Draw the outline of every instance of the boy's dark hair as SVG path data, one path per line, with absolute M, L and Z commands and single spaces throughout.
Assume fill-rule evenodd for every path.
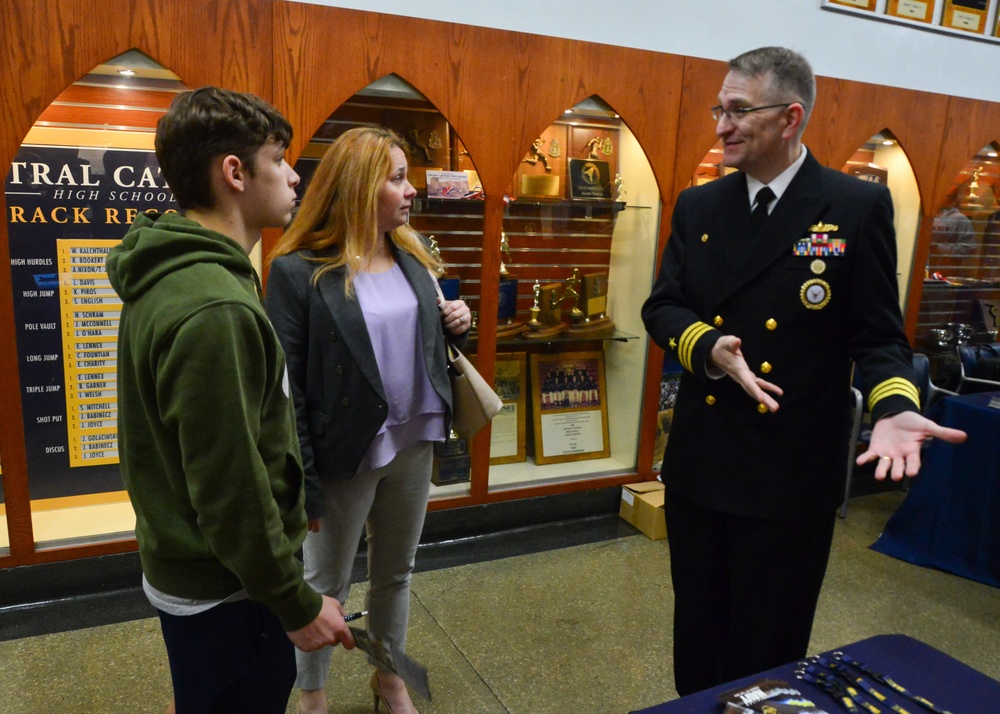
M 182 93 L 173 100 L 166 114 L 158 121 L 155 139 L 155 150 L 162 174 L 182 209 L 214 207 L 216 199 L 211 189 L 210 172 L 211 161 L 220 156 L 236 155 L 252 176 L 256 152 L 270 139 L 287 148 L 292 138 L 292 127 L 276 108 L 256 96 L 213 87 L 204 87 L 199 89 Z

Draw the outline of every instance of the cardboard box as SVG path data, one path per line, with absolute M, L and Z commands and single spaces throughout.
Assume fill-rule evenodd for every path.
M 666 538 L 666 531 L 664 511 L 664 484 L 658 481 L 651 481 L 632 484 L 623 486 L 622 497 L 620 508 L 620 516 L 641 531 L 651 539 L 657 540 Z

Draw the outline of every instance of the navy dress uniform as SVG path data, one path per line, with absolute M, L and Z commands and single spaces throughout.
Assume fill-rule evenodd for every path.
M 714 661 L 715 673 L 693 673 L 696 688 L 701 675 L 723 681 L 754 672 L 758 663 L 789 661 L 805 653 L 845 477 L 852 359 L 857 364 L 873 419 L 904 410 L 919 411 L 919 398 L 898 305 L 892 202 L 887 188 L 821 166 L 809 155 L 754 238 L 746 176 L 738 172 L 679 195 L 658 279 L 641 312 L 651 338 L 685 367 L 663 464 L 677 612 L 675 620 L 675 667 L 680 692 L 685 650 L 704 646 L 703 627 L 715 628 L 715 637 L 741 642 L 748 652 L 742 661 Z M 783 388 L 774 414 L 750 398 L 732 378 L 711 376 L 707 357 L 723 334 L 739 336 L 747 364 L 758 376 Z M 686 596 L 698 611 L 690 615 L 693 633 L 683 634 L 680 609 Z M 756 588 L 733 604 L 732 581 L 749 579 Z M 670 502 L 702 517 L 670 522 Z M 695 528 L 706 520 L 716 522 L 717 529 L 698 533 Z M 730 547 L 716 542 L 728 527 Z M 702 592 L 681 593 L 693 581 Z

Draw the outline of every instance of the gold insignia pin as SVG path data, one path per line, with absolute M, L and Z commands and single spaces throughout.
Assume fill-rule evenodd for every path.
M 834 232 L 839 230 L 839 226 L 834 224 L 829 224 L 821 222 L 808 227 L 809 232 L 814 233 L 825 233 Z
M 826 263 L 820 259 L 816 259 L 810 263 L 810 268 L 813 273 L 817 275 L 821 275 L 826 269 Z
M 829 303 L 831 296 L 831 286 L 825 281 L 817 278 L 806 281 L 802 286 L 800 290 L 800 298 L 803 304 L 807 309 L 814 310 L 818 310 L 823 308 Z
M 676 350 L 677 346 L 677 342 L 675 338 L 670 338 L 668 343 L 670 348 L 674 350 Z
M 707 233 L 701 236 L 701 240 L 703 243 L 708 241 L 709 237 Z

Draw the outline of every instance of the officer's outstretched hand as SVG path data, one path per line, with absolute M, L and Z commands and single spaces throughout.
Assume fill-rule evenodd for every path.
M 878 460 L 875 475 L 876 480 L 883 480 L 889 474 L 894 481 L 901 480 L 904 474 L 911 477 L 916 475 L 920 468 L 920 451 L 922 443 L 929 438 L 939 438 L 949 443 L 960 443 L 966 440 L 967 436 L 965 432 L 947 427 L 943 427 L 915 412 L 902 412 L 880 419 L 874 425 L 869 447 L 864 453 L 857 457 L 856 463 L 860 465 Z
M 756 376 L 749 367 L 741 351 L 741 339 L 732 335 L 724 335 L 717 340 L 711 352 L 710 357 L 711 362 L 739 384 L 747 394 L 757 402 L 765 405 L 769 411 L 774 412 L 779 408 L 778 402 L 766 392 L 770 392 L 778 396 L 783 395 L 783 390 L 779 387 Z

